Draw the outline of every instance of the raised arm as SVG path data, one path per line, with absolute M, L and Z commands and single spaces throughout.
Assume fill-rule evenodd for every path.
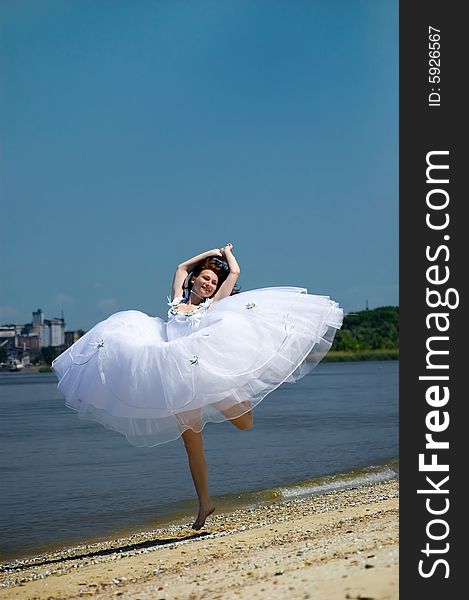
M 229 274 L 216 293 L 213 298 L 215 300 L 220 300 L 229 296 L 230 296 L 240 275 L 240 268 L 232 252 L 233 246 L 230 242 L 222 249 L 223 257 L 227 263 L 230 271 Z
M 205 258 L 215 256 L 218 258 L 224 258 L 221 249 L 215 249 L 204 252 L 178 265 L 174 275 L 172 289 L 172 299 L 183 295 L 183 289 L 184 283 L 188 275 L 199 262 Z

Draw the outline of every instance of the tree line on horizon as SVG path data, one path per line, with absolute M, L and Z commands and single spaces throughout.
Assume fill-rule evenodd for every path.
M 399 306 L 385 306 L 370 310 L 365 310 L 345 315 L 342 328 L 337 332 L 331 349 L 336 351 L 353 352 L 357 352 L 367 350 L 397 350 L 399 347 Z

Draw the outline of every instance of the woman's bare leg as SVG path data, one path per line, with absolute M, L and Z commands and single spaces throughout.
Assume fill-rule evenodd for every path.
M 190 471 L 199 501 L 199 512 L 197 518 L 192 527 L 197 530 L 202 528 L 207 517 L 215 510 L 215 506 L 210 497 L 208 487 L 208 471 L 204 453 L 202 433 L 195 432 L 191 429 L 186 429 L 182 434 L 183 439 L 188 457 Z M 233 416 L 239 412 L 239 407 L 235 408 L 224 409 L 220 406 L 219 408 L 226 418 L 239 429 L 244 430 L 251 428 L 253 423 L 253 416 L 250 402 L 246 401 L 240 405 L 247 411 L 240 416 Z M 199 417 L 198 411 L 191 411 L 191 418 Z M 179 418 L 181 429 L 183 421 L 181 414 Z
M 253 415 L 251 407 L 251 403 L 249 401 L 245 401 L 229 408 L 223 408 L 223 401 L 215 405 L 230 422 L 239 429 L 244 430 L 250 429 L 253 424 Z M 240 406 L 242 410 L 247 410 L 240 416 L 234 416 L 240 412 Z
M 231 423 L 237 427 L 237 428 L 242 430 L 246 430 L 251 428 L 253 424 L 253 418 L 252 409 L 241 416 L 229 419 Z
M 197 518 L 191 527 L 197 530 L 201 529 L 204 525 L 206 518 L 215 510 L 215 506 L 210 497 L 208 487 L 208 470 L 204 452 L 202 434 L 201 432 L 197 433 L 188 428 L 182 435 L 188 457 L 189 467 L 198 498 L 199 502 L 199 510 Z

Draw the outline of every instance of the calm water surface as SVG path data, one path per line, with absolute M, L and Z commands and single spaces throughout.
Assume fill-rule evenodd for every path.
M 99 537 L 114 536 L 120 530 L 127 532 L 156 524 L 158 518 L 195 511 L 194 493 L 181 439 L 149 449 L 135 448 L 122 436 L 94 423 L 78 419 L 73 411 L 65 408 L 53 374 L 8 373 L 0 373 L 0 558 L 4 560 Z M 252 491 L 270 488 L 372 465 L 381 465 L 398 456 L 398 361 L 378 362 L 324 363 L 295 385 L 284 384 L 265 399 L 254 411 L 254 428 L 241 432 L 228 423 L 206 425 L 204 432 L 212 495 L 236 498 Z

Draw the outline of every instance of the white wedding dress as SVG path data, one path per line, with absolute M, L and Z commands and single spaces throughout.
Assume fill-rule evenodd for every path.
M 178 309 L 183 297 L 171 301 L 167 321 L 133 310 L 118 312 L 99 323 L 53 361 L 52 367 L 59 380 L 58 387 L 64 396 L 68 407 L 77 411 L 80 417 L 94 420 L 125 435 L 129 442 L 137 446 L 150 446 L 176 439 L 188 428 L 199 432 L 207 422 L 218 422 L 242 415 L 284 382 L 294 382 L 311 370 L 330 349 L 336 331 L 342 326 L 343 311 L 330 297 L 307 294 L 306 289 L 291 287 L 275 287 L 242 292 L 219 301 L 206 300 L 195 310 L 183 315 Z

